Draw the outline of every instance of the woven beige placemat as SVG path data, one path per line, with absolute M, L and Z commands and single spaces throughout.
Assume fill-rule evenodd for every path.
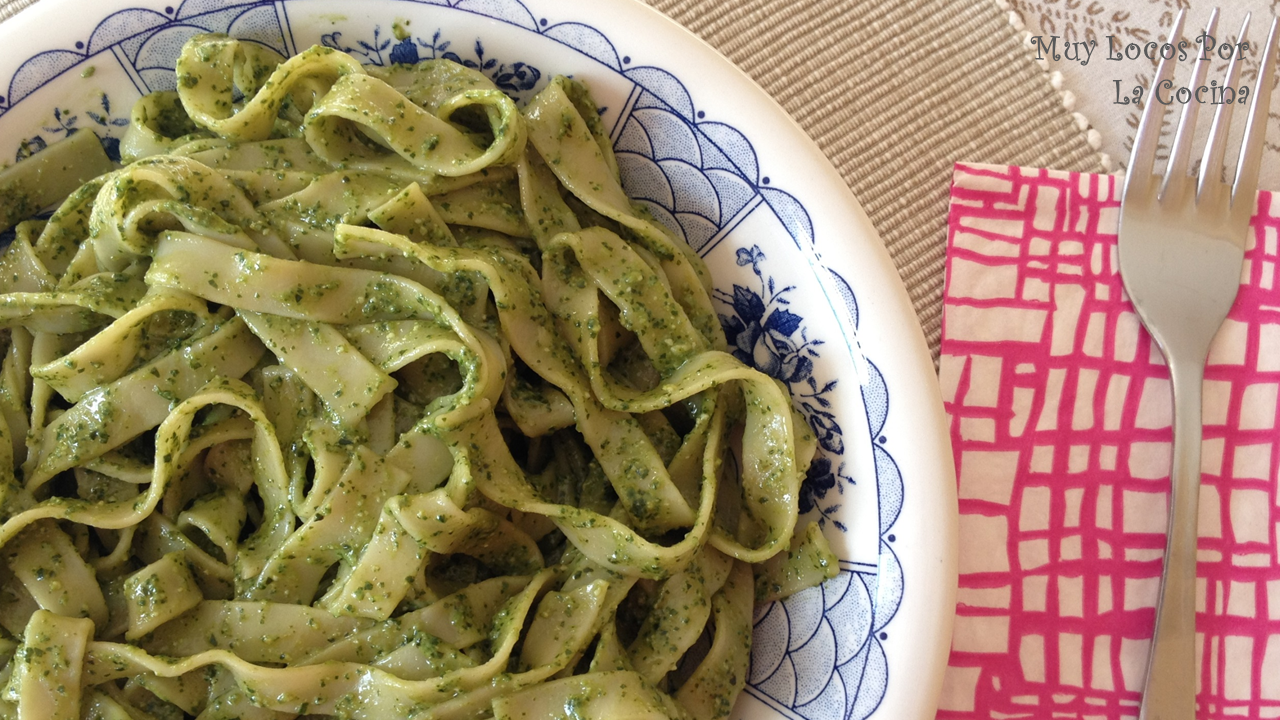
M 1039 68 L 1018 40 L 1004 12 L 991 0 L 646 0 L 724 53 L 784 106 L 832 160 L 876 226 L 905 283 L 935 359 L 939 344 L 947 202 L 952 163 L 960 160 L 1100 172 L 1099 158 Z M 37 0 L 0 0 L 1 21 Z
M 38 0 L 9 0 L 0 4 L 0 21 L 7 19 L 21 10 L 37 1 Z

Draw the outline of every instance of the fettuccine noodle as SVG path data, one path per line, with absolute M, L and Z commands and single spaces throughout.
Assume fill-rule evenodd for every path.
M 753 602 L 781 597 L 835 575 L 837 562 L 814 525 L 797 532 L 798 489 L 817 444 L 782 384 L 727 354 L 702 260 L 627 198 L 596 109 L 582 84 L 559 76 L 521 109 L 481 73 L 441 59 L 410 66 L 365 67 L 346 54 L 316 46 L 290 59 L 223 35 L 189 40 L 176 66 L 178 91 L 149 94 L 136 104 L 121 148 L 127 161 L 70 192 L 47 221 L 25 220 L 0 261 L 0 320 L 7 335 L 0 382 L 0 715 L 28 720 L 95 718 L 595 718 L 726 717 L 747 676 Z

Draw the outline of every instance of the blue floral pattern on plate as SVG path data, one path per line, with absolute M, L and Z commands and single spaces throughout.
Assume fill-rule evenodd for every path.
M 361 58 L 364 63 L 379 66 L 390 64 L 414 64 L 422 61 L 440 59 L 449 60 L 482 72 L 492 80 L 498 88 L 519 100 L 536 86 L 541 78 L 541 72 L 534 66 L 524 62 L 502 63 L 491 57 L 487 57 L 483 43 L 477 39 L 471 49 L 471 57 L 463 57 L 451 49 L 451 41 L 442 39 L 442 31 L 437 29 L 429 41 L 406 34 L 399 40 L 382 37 L 381 26 L 375 25 L 371 40 L 357 40 L 355 46 L 345 45 L 342 40 L 342 31 L 321 35 L 321 44 Z
M 15 160 L 21 160 L 43 150 L 49 143 L 63 139 L 84 128 L 95 129 L 87 124 L 80 126 L 78 114 L 61 108 L 54 108 L 52 116 L 52 123 L 42 127 L 44 134 L 37 134 L 22 140 L 15 155 Z M 100 111 L 85 110 L 86 117 L 98 127 L 94 131 L 100 133 L 100 140 L 108 157 L 116 162 L 120 161 L 119 143 L 120 139 L 110 134 L 114 129 L 127 127 L 130 120 L 126 117 L 117 117 L 113 116 L 110 98 L 106 93 L 100 93 Z M 49 135 L 47 140 L 45 134 Z
M 824 375 L 823 352 L 845 346 L 810 330 L 809 320 L 791 305 L 798 283 L 778 279 L 796 270 L 756 246 L 735 249 L 736 266 L 750 269 L 753 285 L 733 284 L 715 290 L 733 354 L 790 385 L 798 407 L 819 437 L 820 450 L 801 489 L 801 510 L 833 533 L 850 530 L 839 518 L 846 486 L 874 480 L 879 513 L 879 559 L 875 571 L 843 561 L 838 578 L 758 610 L 748 693 L 785 716 L 818 720 L 870 717 L 882 701 L 891 678 L 883 641 L 903 596 L 902 569 L 891 547 L 891 531 L 904 502 L 902 476 L 881 435 L 890 411 L 887 383 L 873 363 L 861 388 L 876 477 L 855 479 L 846 473 L 846 428 L 841 425 L 833 396 L 840 392 L 839 380 Z M 602 32 L 586 24 L 536 18 L 520 0 L 385 0 L 409 13 L 454 11 L 483 16 L 572 49 L 614 71 L 633 87 L 616 118 L 611 135 L 627 192 L 702 255 L 709 257 L 733 230 L 755 212 L 771 213 L 799 250 L 813 247 L 814 227 L 803 204 L 763 176 L 752 142 L 729 123 L 708 119 L 706 110 L 698 110 L 681 80 L 663 68 L 633 65 Z M 187 0 L 176 7 L 125 9 L 103 19 L 89 37 L 68 48 L 52 49 L 33 56 L 17 69 L 0 99 L 0 117 L 90 59 L 115 60 L 139 93 L 174 88 L 172 69 L 183 42 L 199 32 L 223 32 L 264 45 L 286 55 L 297 51 L 288 15 L 296 0 Z M 450 37 L 442 25 L 428 36 L 396 29 L 388 36 L 382 24 L 340 23 L 320 41 L 376 65 L 446 58 L 482 71 L 513 97 L 526 100 L 548 79 L 543 70 L 524 60 L 493 53 L 482 37 Z M 113 104 L 123 99 L 101 94 L 95 107 L 53 110 L 49 120 L 19 145 L 18 158 L 37 152 L 61 135 L 87 128 L 100 134 L 109 153 L 118 158 L 118 138 L 127 122 Z M 847 281 L 828 269 L 827 277 L 808 282 L 835 287 L 842 322 L 857 328 L 858 303 Z

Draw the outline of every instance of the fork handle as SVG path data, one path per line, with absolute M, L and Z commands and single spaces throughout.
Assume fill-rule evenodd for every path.
M 1170 363 L 1174 404 L 1174 423 L 1169 526 L 1155 627 L 1139 720 L 1195 720 L 1196 673 L 1195 654 L 1196 571 L 1200 474 L 1203 362 L 1201 357 L 1199 362 Z

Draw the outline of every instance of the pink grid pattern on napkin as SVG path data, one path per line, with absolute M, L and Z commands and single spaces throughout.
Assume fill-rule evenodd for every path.
M 938 718 L 1135 718 L 1152 627 L 1165 537 L 1172 412 L 1167 368 L 1123 293 L 1115 256 L 1120 186 L 1113 177 L 1002 167 L 957 165 L 953 174 L 940 377 L 951 429 L 960 495 L 960 586 L 952 649 Z M 1277 559 L 1280 361 L 1280 292 L 1276 280 L 1280 203 L 1262 192 L 1250 236 L 1240 297 L 1212 349 L 1206 371 L 1199 555 L 1198 644 L 1200 718 L 1280 718 L 1280 563 Z

